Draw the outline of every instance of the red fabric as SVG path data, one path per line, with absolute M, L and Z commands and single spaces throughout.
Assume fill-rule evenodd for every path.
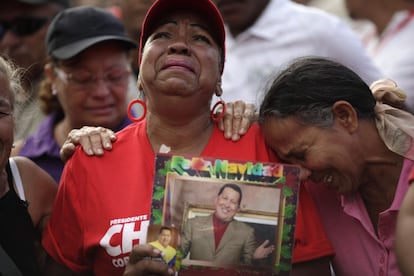
M 122 15 L 122 11 L 120 7 L 115 5 L 111 6 L 110 6 L 106 8 L 106 10 L 113 14 L 116 17 L 120 19 L 124 18 L 123 17 Z
M 293 256 L 293 263 L 298 263 L 308 261 L 322 257 L 330 256 L 334 255 L 335 252 L 330 242 L 327 237 L 315 205 L 307 190 L 305 184 L 300 186 L 299 203 L 297 207 L 297 215 L 295 233 L 295 242 Z
M 132 246 L 142 242 L 146 237 L 146 227 L 149 223 L 154 173 L 154 161 L 155 155 L 147 138 L 145 121 L 128 126 L 118 133 L 118 138 L 113 148 L 102 157 L 88 157 L 79 148 L 65 167 L 51 218 L 45 230 L 42 243 L 49 255 L 75 272 L 91 271 L 96 275 L 122 275 Z M 300 196 L 300 208 L 298 212 L 295 239 L 294 262 L 309 260 L 328 254 L 330 246 L 313 205 L 303 189 Z M 215 128 L 207 146 L 201 155 L 240 160 L 276 161 L 275 157 L 268 151 L 261 133 L 257 125 L 253 125 L 238 143 L 224 139 L 223 134 L 219 129 Z
M 220 242 L 220 241 L 224 234 L 227 228 L 228 224 L 227 222 L 223 222 L 218 219 L 217 218 L 214 214 L 213 217 L 213 226 L 215 241 L 215 247 L 217 248 Z

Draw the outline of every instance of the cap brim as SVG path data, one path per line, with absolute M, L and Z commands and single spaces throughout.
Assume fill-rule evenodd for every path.
M 149 10 L 144 20 L 143 29 L 142 31 L 144 43 L 148 37 L 149 33 L 154 29 L 159 21 L 163 18 L 165 14 L 169 14 L 175 11 L 185 10 L 189 10 L 197 13 L 201 15 L 208 20 L 209 23 L 213 23 L 215 25 L 213 29 L 219 31 L 217 39 L 218 39 L 217 43 L 221 46 L 224 41 L 224 24 L 222 19 L 220 13 L 217 8 L 213 3 L 209 1 L 187 0 L 183 0 L 165 1 L 156 1 L 153 6 Z
M 137 44 L 134 41 L 127 38 L 123 38 L 118 36 L 103 36 L 99 37 L 96 37 L 82 40 L 59 48 L 51 52 L 51 55 L 59 59 L 63 60 L 71 58 L 75 56 L 84 50 L 98 43 L 106 41 L 118 41 L 124 44 L 126 48 L 137 48 Z

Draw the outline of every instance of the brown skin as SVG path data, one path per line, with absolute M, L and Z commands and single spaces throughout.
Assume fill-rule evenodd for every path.
M 255 23 L 267 6 L 270 0 L 215 0 L 215 2 L 222 15 L 225 22 L 228 26 L 233 36 L 235 37 L 239 34 L 247 29 Z
M 346 6 L 349 14 L 351 18 L 356 19 L 367 19 L 373 22 L 378 30 L 379 34 L 381 34 L 389 23 L 393 16 L 395 12 L 402 10 L 412 10 L 414 7 L 414 2 L 406 0 L 395 0 L 391 1 L 383 0 L 345 0 Z
M 2 55 L 9 56 L 18 66 L 28 70 L 25 77 L 32 81 L 40 79 L 43 71 L 43 66 L 46 61 L 46 57 L 45 38 L 48 26 L 46 23 L 41 29 L 31 35 L 20 37 L 9 31 L 5 35 L 0 41 L 0 51 Z M 34 5 L 23 4 L 12 1 L 0 1 L 0 21 L 4 21 L 9 22 L 14 19 L 21 16 L 28 16 L 51 17 L 55 16 L 62 8 L 56 4 Z
M 400 209 L 397 222 L 396 233 L 396 244 L 395 242 L 397 258 L 399 265 L 401 271 L 403 275 L 414 275 L 414 267 L 413 263 L 414 253 L 413 249 L 414 247 L 412 236 L 413 236 L 414 222 L 414 183 L 410 182 L 410 187 L 406 194 L 403 202 Z
M 79 76 L 90 75 L 101 77 L 92 88 L 79 88 L 70 81 L 66 83 L 62 78 L 58 77 L 51 65 L 45 67 L 46 75 L 56 90 L 57 97 L 65 115 L 64 119 L 58 123 L 55 129 L 55 136 L 60 145 L 61 145 L 71 129 L 75 128 L 79 128 L 85 125 L 92 125 L 101 126 L 114 129 L 121 123 L 126 114 L 128 83 L 128 77 L 121 83 L 115 86 L 102 80 L 104 74 L 114 74 L 114 72 L 127 72 L 130 68 L 130 62 L 128 54 L 119 43 L 107 41 L 92 46 L 86 49 L 73 59 L 76 62 L 63 62 L 58 68 L 67 73 L 72 73 Z M 58 133 L 60 128 L 62 133 Z
M 61 148 L 60 153 L 61 159 L 66 162 L 73 154 L 77 145 L 81 145 L 85 153 L 91 156 L 94 155 L 100 156 L 104 154 L 104 150 L 112 150 L 112 143 L 116 141 L 116 136 L 112 130 L 100 127 L 92 127 L 86 126 L 79 129 L 72 129 L 68 134 L 64 143 Z M 226 104 L 226 112 L 224 117 L 219 123 L 219 127 L 224 133 L 225 138 L 237 141 L 245 134 L 252 122 L 256 120 L 256 116 L 254 112 L 255 107 L 251 104 L 246 104 L 240 100 L 235 102 Z M 17 153 L 20 149 L 16 146 L 16 151 Z
M 178 13 L 171 16 L 171 23 L 160 26 L 149 39 L 145 46 L 142 64 L 147 64 L 141 68 L 141 77 L 138 84 L 146 90 L 149 110 L 148 121 L 148 133 L 154 150 L 158 150 L 161 142 L 170 145 L 174 153 L 200 153 L 207 140 L 204 136 L 210 136 L 206 133 L 211 132 L 209 124 L 202 123 L 208 121 L 209 110 L 205 106 L 206 97 L 211 97 L 211 94 L 203 94 L 214 89 L 211 80 L 216 78 L 216 85 L 220 84 L 218 52 L 217 45 L 211 41 L 211 37 L 204 31 L 194 27 L 192 22 L 199 22 L 202 26 L 204 22 L 191 15 Z M 161 265 L 154 261 L 142 260 L 142 256 L 155 253 L 146 245 L 139 245 L 134 248 L 124 275 L 142 275 L 146 272 L 159 273 L 158 275 L 168 275 L 167 265 Z M 293 275 L 330 275 L 328 258 L 324 258 L 294 266 Z M 170 108 L 176 106 L 172 101 L 176 101 L 179 106 L 187 108 L 186 116 L 177 116 L 176 120 L 170 121 Z M 193 32 L 207 37 L 209 42 L 194 40 Z M 165 66 L 172 63 L 187 64 L 184 68 L 180 66 L 174 67 Z M 183 133 L 192 139 L 175 138 Z M 157 107 L 152 106 L 152 97 L 157 97 L 156 103 Z M 165 36 L 164 32 L 169 32 L 170 36 Z M 218 86 L 216 92 L 222 93 Z M 187 100 L 193 104 L 184 104 Z M 172 131 L 176 135 L 169 135 Z
M 390 207 L 394 197 L 403 162 L 402 157 L 388 150 L 379 135 L 374 120 L 359 120 L 355 109 L 347 101 L 338 101 L 332 106 L 335 117 L 333 126 L 328 128 L 321 128 L 313 126 L 307 126 L 301 123 L 293 116 L 282 119 L 267 118 L 262 126 L 267 143 L 279 156 L 284 161 L 300 165 L 303 169 L 302 179 L 309 178 L 318 183 L 322 183 L 342 194 L 357 192 L 361 194 L 370 217 L 374 229 L 378 224 L 379 213 Z
M 30 202 L 28 210 L 34 224 L 39 231 L 42 232 L 51 214 L 55 196 L 57 191 L 57 185 L 49 175 L 38 167 L 34 162 L 29 159 L 22 157 L 14 157 L 16 161 L 22 180 L 27 201 Z
M 50 215 L 57 188 L 56 184 L 48 174 L 38 167 L 29 159 L 22 157 L 16 157 L 15 160 L 20 172 L 26 198 L 29 203 L 28 211 L 36 228 L 41 232 L 43 229 L 47 220 Z M 0 72 L 0 109 L 1 113 L 0 120 L 0 195 L 1 198 L 9 189 L 7 181 L 7 175 L 5 167 L 9 158 L 12 146 L 13 140 L 14 121 L 11 112 L 13 108 L 13 101 L 11 97 L 9 87 L 4 74 Z
M 122 0 L 119 4 L 121 10 L 122 16 L 122 20 L 124 24 L 127 34 L 130 38 L 139 43 L 139 39 L 141 31 L 141 26 L 147 11 L 154 1 L 155 0 Z M 132 67 L 137 75 L 138 69 L 138 51 L 133 51 L 132 62 Z
M 20 173 L 24 189 L 26 200 L 30 203 L 28 207 L 28 212 L 31 218 L 37 232 L 41 234 L 47 223 L 52 211 L 54 200 L 57 190 L 57 185 L 51 177 L 43 170 L 37 166 L 34 162 L 27 158 L 23 157 L 14 157 L 15 160 Z M 46 254 L 40 244 L 40 239 L 35 245 L 37 252 L 38 261 L 41 268 L 43 267 Z M 0 180 L 0 186 L 3 188 L 8 183 Z
M 26 199 L 29 203 L 28 212 L 32 220 L 35 229 L 41 234 L 51 214 L 52 209 L 57 189 L 57 185 L 52 178 L 32 161 L 24 157 L 14 157 L 19 170 L 22 181 Z M 3 197 L 9 190 L 9 186 L 7 180 L 6 164 L 9 158 L 13 141 L 13 131 L 15 127 L 11 111 L 13 110 L 13 101 L 10 90 L 8 80 L 7 82 L 4 74 L 0 72 L 0 162 L 0 197 Z M 39 246 L 40 242 L 34 246 L 38 246 L 38 252 L 39 262 L 43 257 L 44 253 Z
M 205 27 L 200 28 L 196 25 L 206 26 L 205 22 L 195 17 L 178 13 L 170 17 L 169 22 L 157 28 L 149 38 L 144 48 L 138 83 L 139 88 L 146 92 L 148 112 L 147 117 L 147 132 L 154 150 L 157 153 L 161 144 L 169 145 L 175 153 L 187 153 L 200 154 L 209 139 L 213 126 L 210 120 L 210 106 L 209 104 L 214 90 L 218 96 L 222 93 L 220 85 L 221 81 L 219 63 L 219 50 L 211 35 L 207 32 Z M 181 110 L 176 110 L 179 105 Z M 176 114 L 172 119 L 171 114 Z
M 200 154 L 209 139 L 212 129 L 210 118 L 210 102 L 213 93 L 221 95 L 221 73 L 218 46 L 207 31 L 206 22 L 193 14 L 177 12 L 165 18 L 166 23 L 158 27 L 149 38 L 145 45 L 138 84 L 146 93 L 148 110 L 147 119 L 147 133 L 154 152 L 158 152 L 160 145 L 165 144 L 171 147 L 172 153 L 192 154 L 196 155 Z M 149 245 L 140 244 L 134 247 L 131 253 L 129 262 L 123 275 L 172 275 L 173 271 L 166 265 L 154 260 L 150 260 L 145 257 L 160 257 L 160 252 Z M 293 275 L 330 275 L 329 261 L 326 257 L 314 261 L 294 265 Z M 176 115 L 171 119 L 171 114 Z
M 128 78 L 123 84 L 115 86 L 108 84 L 101 79 L 96 82 L 93 88 L 89 89 L 78 89 L 72 84 L 61 79 L 55 72 L 54 65 L 48 63 L 45 67 L 45 74 L 55 88 L 57 97 L 64 113 L 64 118 L 54 126 L 54 136 L 58 144 L 62 146 L 71 129 L 80 128 L 86 125 L 97 126 L 101 126 L 115 130 L 126 116 L 127 107 Z M 111 41 L 107 41 L 91 46 L 69 61 L 63 62 L 57 67 L 67 73 L 75 73 L 78 75 L 90 74 L 102 77 L 109 72 L 130 70 L 130 63 L 129 56 L 121 44 Z M 18 155 L 25 141 L 17 141 L 13 150 L 13 155 Z

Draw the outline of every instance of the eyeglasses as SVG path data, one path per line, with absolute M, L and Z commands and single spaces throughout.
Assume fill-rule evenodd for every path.
M 19 17 L 12 20 L 8 22 L 4 21 L 0 22 L 0 39 L 2 39 L 6 33 L 6 32 L 11 31 L 16 35 L 21 37 L 30 35 L 36 32 L 42 28 L 51 18 L 47 17 L 36 17 L 28 16 L 26 17 Z
M 123 68 L 112 69 L 106 72 L 105 72 L 103 76 L 96 76 L 89 72 L 84 71 L 82 72 L 76 72 L 68 73 L 56 67 L 54 69 L 58 77 L 68 85 L 72 85 L 74 89 L 79 90 L 85 90 L 94 88 L 99 80 L 103 80 L 105 84 L 111 87 L 120 87 L 124 86 L 128 83 L 128 79 L 131 71 L 132 70 Z

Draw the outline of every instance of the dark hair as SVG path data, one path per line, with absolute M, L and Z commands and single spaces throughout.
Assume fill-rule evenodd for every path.
M 172 232 L 171 228 L 166 226 L 162 226 L 159 231 L 159 235 L 160 233 L 161 235 L 162 231 L 167 230 L 171 232 Z
M 268 116 L 272 116 L 283 118 L 293 115 L 297 117 L 302 123 L 326 127 L 333 125 L 333 118 L 332 107 L 334 103 L 340 100 L 349 102 L 357 112 L 359 118 L 364 119 L 370 119 L 375 117 L 374 109 L 376 102 L 369 87 L 355 72 L 341 64 L 327 59 L 314 57 L 309 57 L 296 60 L 276 77 L 265 96 L 260 108 L 259 120 L 261 121 Z
M 223 185 L 220 189 L 218 193 L 218 196 L 221 195 L 225 188 L 230 188 L 239 193 L 239 200 L 238 204 L 240 205 L 242 198 L 242 192 L 241 188 L 237 185 L 232 183 L 227 183 Z

